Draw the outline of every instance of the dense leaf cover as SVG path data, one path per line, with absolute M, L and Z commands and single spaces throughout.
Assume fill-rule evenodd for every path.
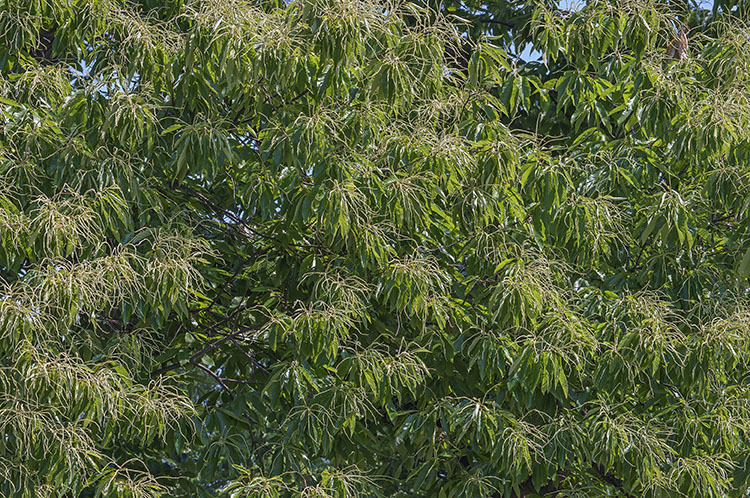
M 654 0 L 591 1 L 574 13 L 536 2 L 337 0 L 264 1 L 202 0 L 0 0 L 0 495 L 11 497 L 474 497 L 549 496 L 740 497 L 750 486 L 750 302 L 750 16 L 744 3 L 717 1 L 710 10 Z M 676 62 L 666 50 L 683 24 L 690 45 Z M 526 46 L 540 51 L 542 61 L 521 61 L 515 54 Z

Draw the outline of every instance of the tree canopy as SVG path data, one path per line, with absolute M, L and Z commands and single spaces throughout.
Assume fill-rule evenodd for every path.
M 750 15 L 746 2 L 718 0 L 708 8 L 677 0 L 591 0 L 571 12 L 547 1 L 267 0 L 0 0 L 0 495 L 19 498 L 288 497 L 742 497 L 750 486 Z M 668 53 L 681 29 L 689 44 L 678 58 Z

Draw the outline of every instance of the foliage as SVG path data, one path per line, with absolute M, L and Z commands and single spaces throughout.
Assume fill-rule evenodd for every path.
M 750 487 L 750 392 L 746 373 L 750 362 L 750 17 L 744 3 L 717 1 L 711 10 L 660 0 L 591 1 L 572 12 L 544 2 L 390 2 L 383 0 L 298 0 L 294 2 L 213 0 L 0 0 L 0 352 L 0 495 L 24 497 L 356 497 L 643 496 L 740 497 Z M 688 25 L 689 54 L 677 62 L 666 57 L 666 48 L 682 24 Z M 518 59 L 523 47 L 538 49 L 542 61 Z

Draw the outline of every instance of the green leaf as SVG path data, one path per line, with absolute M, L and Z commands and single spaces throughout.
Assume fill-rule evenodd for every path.
M 741 260 L 738 268 L 738 272 L 741 278 L 748 278 L 750 275 L 750 248 L 745 251 L 745 252 Z

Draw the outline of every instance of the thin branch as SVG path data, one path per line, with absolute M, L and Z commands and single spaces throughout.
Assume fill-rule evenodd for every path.
M 250 327 L 241 328 L 214 341 L 192 355 L 188 360 L 189 363 L 195 363 L 193 362 L 208 352 L 220 346 L 241 334 L 252 330 L 256 330 L 268 322 L 263 322 L 263 323 Z M 151 372 L 151 376 L 154 377 L 166 372 L 184 366 L 180 362 L 176 362 L 160 368 Z
M 504 21 L 491 18 L 476 18 L 475 21 L 490 24 L 495 24 L 504 26 L 510 29 L 515 29 L 516 27 L 514 24 Z
M 236 397 L 235 396 L 234 392 L 226 385 L 223 379 L 214 372 L 207 367 L 197 362 L 190 358 L 189 362 L 193 365 L 206 372 L 218 382 L 221 386 L 223 388 L 229 393 L 232 398 Z

